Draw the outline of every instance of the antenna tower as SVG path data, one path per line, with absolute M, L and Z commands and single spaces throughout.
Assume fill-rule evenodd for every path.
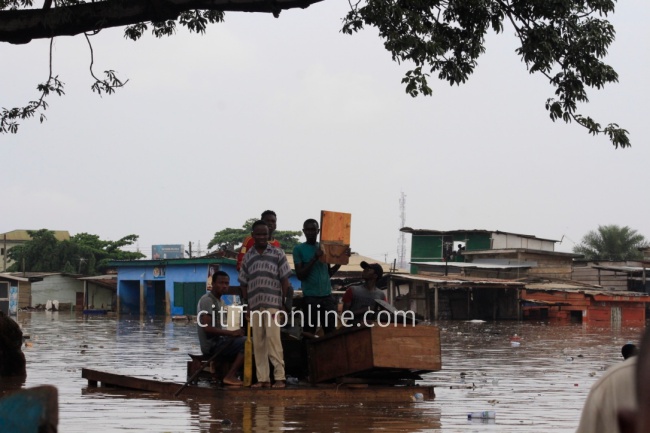
M 404 269 L 406 266 L 405 260 L 406 250 L 406 241 L 404 232 L 400 232 L 398 240 L 398 244 L 397 253 L 398 258 L 399 268 Z M 406 196 L 402 191 L 399 199 L 400 211 L 400 229 L 405 227 L 405 210 Z

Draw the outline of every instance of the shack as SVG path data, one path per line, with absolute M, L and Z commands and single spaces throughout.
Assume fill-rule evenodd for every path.
M 583 323 L 591 325 L 634 326 L 644 326 L 646 318 L 646 306 L 650 301 L 650 296 L 644 293 L 629 291 L 613 290 L 573 281 L 533 281 L 526 284 L 520 295 L 522 304 L 523 319 L 536 320 L 544 320 L 568 323 Z
M 5 293 L 9 296 L 0 296 L 2 298 L 7 300 L 8 309 L 11 314 L 16 314 L 17 309 L 27 308 L 31 306 L 32 298 L 32 283 L 37 282 L 42 280 L 42 277 L 33 275 L 29 273 L 18 273 L 14 274 L 10 273 L 0 273 L 0 281 L 1 293 Z

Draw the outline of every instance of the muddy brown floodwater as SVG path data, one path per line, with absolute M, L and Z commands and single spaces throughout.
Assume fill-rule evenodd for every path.
M 590 387 L 603 373 L 606 368 L 621 361 L 620 347 L 628 341 L 638 342 L 642 328 L 589 327 L 582 325 L 555 325 L 527 322 L 494 322 L 478 323 L 453 321 L 437 323 L 441 329 L 443 370 L 425 375 L 423 383 L 435 385 L 435 401 L 374 404 L 360 401 L 350 405 L 329 401 L 306 405 L 282 403 L 264 406 L 253 401 L 231 407 L 195 399 L 167 400 L 139 392 L 88 390 L 86 381 L 81 378 L 81 369 L 85 367 L 144 377 L 184 382 L 187 353 L 199 353 L 195 324 L 146 318 L 85 317 L 74 313 L 20 312 L 16 319 L 31 338 L 25 350 L 28 374 L 25 387 L 49 383 L 58 387 L 60 407 L 59 431 L 68 433 L 93 431 L 110 432 L 134 431 L 143 432 L 366 432 L 573 432 L 577 426 L 582 405 Z M 484 422 L 467 420 L 467 412 L 493 410 L 497 418 Z M 510 337 L 516 333 L 522 338 L 519 347 L 511 346 Z

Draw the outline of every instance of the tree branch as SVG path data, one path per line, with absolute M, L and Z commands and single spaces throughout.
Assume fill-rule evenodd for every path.
M 100 29 L 124 26 L 149 21 L 175 20 L 181 12 L 193 10 L 231 11 L 277 13 L 281 10 L 296 8 L 304 8 L 324 0 L 156 0 L 103 0 L 91 3 L 84 3 L 46 9 L 0 10 L 0 42 L 19 44 L 27 43 L 34 39 L 48 38 L 60 36 L 71 36 Z

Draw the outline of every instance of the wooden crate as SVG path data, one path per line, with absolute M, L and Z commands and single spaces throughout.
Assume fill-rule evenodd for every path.
M 441 353 L 439 328 L 432 326 L 391 325 L 386 327 L 375 326 L 371 327 L 350 328 L 311 342 L 309 348 L 310 380 L 315 383 L 375 369 L 394 369 L 436 371 L 441 369 Z

